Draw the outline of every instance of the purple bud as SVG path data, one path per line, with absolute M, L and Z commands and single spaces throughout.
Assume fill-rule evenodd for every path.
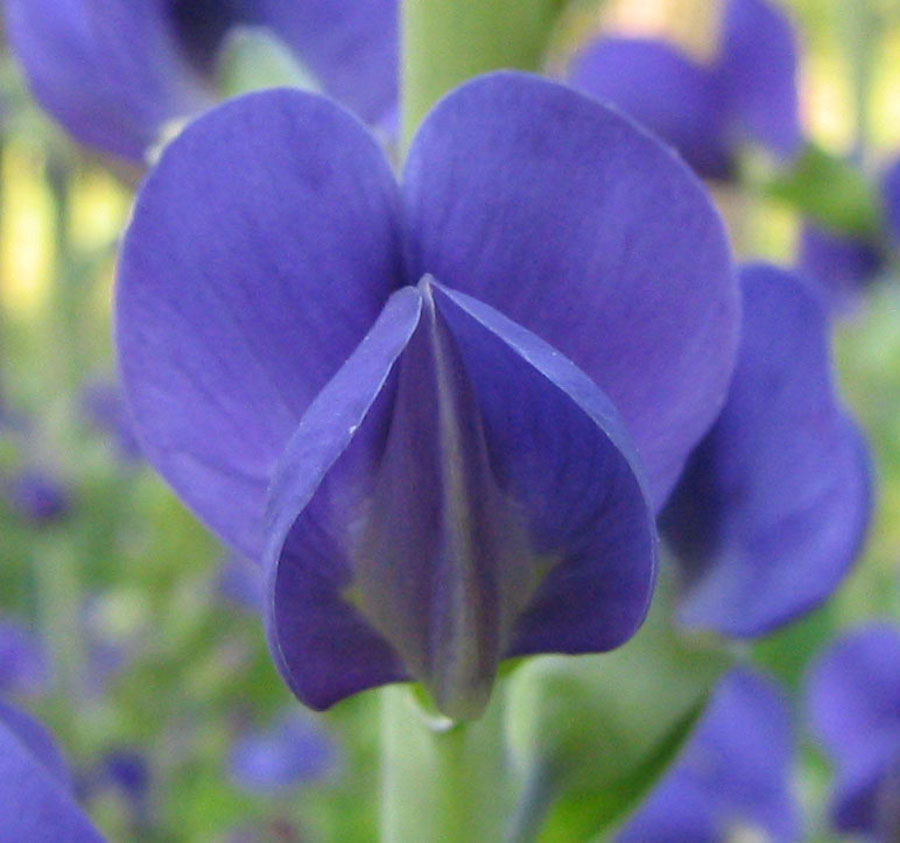
M 57 522 L 68 516 L 72 506 L 71 495 L 58 478 L 41 469 L 30 468 L 21 472 L 7 484 L 6 494 L 11 505 L 22 517 L 39 525 Z
M 312 715 L 297 711 L 290 711 L 268 729 L 247 733 L 236 740 L 229 758 L 230 777 L 237 787 L 253 792 L 275 794 L 303 785 L 327 779 L 335 774 L 339 761 L 337 745 Z

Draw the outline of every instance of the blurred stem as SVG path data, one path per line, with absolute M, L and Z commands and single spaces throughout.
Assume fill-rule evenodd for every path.
M 558 795 L 555 783 L 556 777 L 551 774 L 541 765 L 535 765 L 527 777 L 522 795 L 512 820 L 510 833 L 508 837 L 509 843 L 532 843 L 538 839 L 540 833 L 546 822 L 550 810 Z
M 504 696 L 501 688 L 495 688 L 494 696 L 481 719 L 470 722 L 453 722 L 441 716 L 427 713 L 406 686 L 389 686 L 382 691 L 382 751 L 383 759 L 381 837 L 382 843 L 471 843 L 502 840 L 511 795 L 504 737 Z
M 79 320 L 84 302 L 79 277 L 79 259 L 71 242 L 72 186 L 73 173 L 68 161 L 52 151 L 48 154 L 46 166 L 46 181 L 53 200 L 53 235 L 55 258 L 51 282 L 50 319 L 59 370 L 57 374 L 61 381 L 61 385 L 65 391 L 80 383 L 83 376 L 83 353 Z
M 546 49 L 565 0 L 408 0 L 403 4 L 402 19 L 403 54 L 402 81 L 402 124 L 404 147 L 408 144 L 428 110 L 443 95 L 468 79 L 483 73 L 504 68 L 537 70 L 541 67 Z
M 857 164 L 866 166 L 869 149 L 870 99 L 874 66 L 877 51 L 874 47 L 878 37 L 877 14 L 869 0 L 841 0 L 840 5 L 842 25 L 840 29 L 844 36 L 844 41 L 850 67 L 854 104 L 854 144 L 852 156 Z
M 60 704 L 60 717 L 66 720 L 77 715 L 77 701 L 81 699 L 84 686 L 85 653 L 80 618 L 81 610 L 78 554 L 70 545 L 64 533 L 58 532 L 51 527 L 45 531 L 35 545 L 35 557 L 32 562 L 37 585 L 38 612 L 42 634 L 50 650 L 55 695 Z M 74 728 L 68 739 L 77 738 Z
M 77 257 L 71 241 L 72 170 L 66 157 L 49 150 L 45 167 L 45 178 L 53 203 L 53 228 L 54 260 L 46 313 L 47 350 L 51 356 L 50 377 L 46 385 L 48 409 L 55 402 L 60 412 L 45 412 L 44 424 L 65 426 L 49 432 L 53 463 L 61 462 L 64 457 L 59 442 L 72 443 L 69 427 L 74 419 L 73 394 L 83 378 L 84 356 L 80 338 L 81 291 L 75 286 Z M 51 529 L 46 530 L 46 540 L 41 540 L 35 564 L 41 627 L 52 653 L 56 692 L 62 707 L 72 714 L 74 703 L 82 697 L 85 662 L 85 652 L 81 619 L 82 602 L 81 551 L 70 534 Z

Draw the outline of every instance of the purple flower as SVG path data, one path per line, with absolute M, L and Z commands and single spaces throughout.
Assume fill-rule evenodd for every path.
M 894 622 L 871 623 L 845 635 L 821 655 L 811 670 L 808 682 L 808 706 L 812 727 L 835 762 L 837 779 L 832 807 L 833 824 L 840 832 L 869 834 L 886 843 L 895 840 L 900 823 L 900 631 Z
M 605 37 L 588 44 L 574 59 L 568 72 L 571 83 L 602 100 L 615 104 L 676 148 L 698 173 L 709 179 L 734 178 L 739 144 L 749 141 L 759 144 L 781 159 L 791 159 L 802 146 L 796 81 L 797 49 L 793 27 L 778 8 L 762 0 L 726 0 L 718 53 L 710 64 L 700 65 L 673 47 L 655 40 Z
M 82 408 L 89 423 L 99 432 L 106 434 L 115 445 L 122 459 L 129 462 L 138 461 L 141 457 L 140 447 L 135 437 L 132 423 L 118 388 L 114 383 L 106 381 L 95 381 L 84 388 L 82 396 Z
M 801 839 L 799 809 L 790 787 L 793 745 L 789 712 L 780 692 L 770 681 L 745 669 L 735 669 L 722 680 L 686 748 L 641 809 L 615 839 L 620 843 L 672 843 L 679 840 L 694 843 L 715 843 L 738 838 L 738 831 L 758 833 L 752 837 L 779 843 Z
M 33 467 L 22 471 L 7 482 L 5 492 L 10 505 L 24 518 L 38 525 L 48 524 L 58 522 L 68 515 L 72 507 L 71 495 L 58 478 L 46 470 Z
M 255 613 L 261 613 L 265 602 L 263 577 L 259 566 L 239 554 L 229 553 L 221 565 L 217 578 L 217 589 L 220 595 L 236 606 Z
M 327 0 L 72 0 L 6 0 L 6 23 L 10 40 L 38 101 L 78 140 L 141 164 L 162 138 L 166 127 L 214 104 L 216 60 L 226 36 L 237 26 L 266 27 L 282 40 L 325 92 L 342 100 L 367 120 L 376 121 L 388 112 L 396 96 L 397 0 L 354 0 L 350 4 Z
M 74 799 L 66 766 L 52 738 L 38 723 L 22 712 L 0 701 L 0 838 L 12 841 L 34 841 L 38 843 L 92 843 L 103 839 Z
M 0 621 L 0 694 L 33 694 L 45 690 L 49 681 L 49 667 L 45 651 L 30 629 L 20 623 L 7 619 Z
M 84 803 L 89 804 L 111 794 L 118 796 L 128 811 L 133 834 L 138 838 L 151 822 L 151 797 L 152 776 L 148 757 L 141 751 L 122 746 L 117 746 L 106 751 L 94 765 L 81 772 L 77 784 L 77 792 Z
M 872 510 L 869 454 L 858 428 L 836 395 L 829 350 L 830 328 L 826 311 L 815 291 L 788 272 L 762 263 L 743 267 L 741 277 L 744 300 L 743 337 L 729 397 L 719 419 L 694 454 L 661 523 L 683 570 L 686 589 L 680 620 L 689 625 L 713 629 L 733 637 L 759 636 L 807 612 L 827 598 L 846 574 L 859 551 Z
M 900 156 L 891 162 L 881 175 L 880 184 L 881 199 L 887 235 L 895 250 L 900 250 Z
M 807 222 L 801 230 L 799 252 L 797 260 L 798 271 L 822 286 L 832 308 L 838 312 L 846 310 L 859 300 L 860 293 L 872 282 L 885 266 L 886 256 L 877 238 L 842 233 L 831 230 L 815 223 Z
M 802 229 L 797 264 L 799 271 L 823 286 L 832 306 L 836 311 L 845 310 L 857 302 L 863 290 L 885 270 L 892 251 L 900 251 L 900 157 L 888 165 L 882 173 L 877 185 L 883 225 L 882 230 L 864 234 L 839 232 L 808 221 Z
M 171 145 L 143 187 L 122 253 L 117 309 L 120 368 L 146 455 L 199 515 L 227 541 L 267 567 L 266 617 L 275 660 L 299 699 L 319 709 L 374 685 L 414 678 L 426 684 L 445 713 L 470 717 L 486 702 L 500 659 L 530 653 L 603 651 L 631 636 L 645 615 L 654 579 L 656 548 L 653 505 L 665 500 L 688 453 L 721 408 L 736 346 L 739 299 L 722 223 L 696 178 L 652 138 L 574 91 L 526 74 L 500 73 L 472 81 L 444 99 L 427 118 L 411 147 L 401 187 L 372 135 L 332 102 L 296 91 L 265 92 L 230 102 L 196 123 Z
M 287 713 L 268 729 L 244 734 L 236 740 L 229 757 L 229 770 L 232 781 L 240 788 L 254 793 L 275 794 L 288 791 L 293 788 L 328 778 L 335 773 L 339 762 L 337 748 L 334 741 L 309 714 L 294 711 Z

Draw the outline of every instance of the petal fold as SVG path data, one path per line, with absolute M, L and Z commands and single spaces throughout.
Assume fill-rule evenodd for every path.
M 689 625 L 715 629 L 729 636 L 758 636 L 807 612 L 826 599 L 848 572 L 860 548 L 871 512 L 871 484 L 868 453 L 860 430 L 836 396 L 831 365 L 829 323 L 822 301 L 792 274 L 759 263 L 742 269 L 745 320 L 742 344 L 729 398 L 720 418 L 693 456 L 663 520 L 664 534 L 670 539 L 685 574 L 687 588 L 680 618 Z
M 544 339 L 574 362 L 596 382 L 623 415 L 648 472 L 654 501 L 661 504 L 680 471 L 687 454 L 715 417 L 725 396 L 737 341 L 739 300 L 727 238 L 720 218 L 696 177 L 669 151 L 622 116 L 561 85 L 522 73 L 501 72 L 476 79 L 445 97 L 427 117 L 410 150 L 405 173 L 410 278 L 430 273 L 446 286 L 478 298 Z
M 322 708 L 361 688 L 412 677 L 424 683 L 445 715 L 458 719 L 477 716 L 487 701 L 501 659 L 514 654 L 544 651 L 581 652 L 611 649 L 634 633 L 646 613 L 655 575 L 656 541 L 652 513 L 632 448 L 614 408 L 587 377 L 548 346 L 486 305 L 425 279 L 416 290 L 422 310 L 396 326 L 390 313 L 413 288 L 397 292 L 369 337 L 311 407 L 294 436 L 277 476 L 271 501 L 269 631 L 279 665 L 301 701 Z
M 140 193 L 122 251 L 117 298 L 117 335 L 122 383 L 146 456 L 204 521 L 246 555 L 259 559 L 262 539 L 259 529 L 271 470 L 310 402 L 365 335 L 400 276 L 395 180 L 377 143 L 357 120 L 332 102 L 300 92 L 276 89 L 233 100 L 201 117 L 169 146 Z

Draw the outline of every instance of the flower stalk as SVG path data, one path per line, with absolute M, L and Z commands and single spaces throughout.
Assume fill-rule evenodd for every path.
M 382 736 L 383 746 L 381 841 L 389 843 L 414 840 L 423 843 L 455 843 L 459 841 L 502 840 L 511 802 L 510 774 L 504 740 L 505 700 L 501 689 L 496 689 L 484 715 L 477 721 L 457 722 L 427 711 L 407 686 L 389 686 L 382 691 Z
M 402 5 L 402 135 L 405 148 L 425 115 L 436 101 L 446 93 L 472 77 L 494 70 L 509 68 L 532 71 L 539 69 L 565 0 L 412 0 Z

